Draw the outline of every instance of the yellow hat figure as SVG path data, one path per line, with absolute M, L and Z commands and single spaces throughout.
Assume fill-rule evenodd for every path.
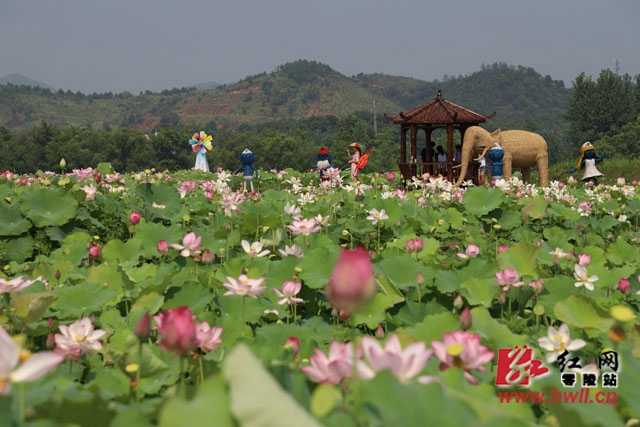
M 604 161 L 604 154 L 598 156 L 593 145 L 588 141 L 582 145 L 580 151 L 581 153 L 580 158 L 575 168 L 570 171 L 570 174 L 580 169 L 584 169 L 584 174 L 581 181 L 591 183 L 594 185 L 598 185 L 598 177 L 605 176 L 597 169 L 596 164 Z

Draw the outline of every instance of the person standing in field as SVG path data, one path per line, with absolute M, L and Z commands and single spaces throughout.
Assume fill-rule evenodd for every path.
M 352 158 L 349 162 L 351 165 L 351 176 L 354 181 L 357 181 L 359 172 L 358 164 L 360 160 L 361 150 L 360 146 L 358 142 L 355 142 L 349 145 L 355 150 L 352 155 L 347 147 L 347 154 Z

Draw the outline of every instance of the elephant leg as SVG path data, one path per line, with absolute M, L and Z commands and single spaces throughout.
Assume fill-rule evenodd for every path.
M 537 166 L 539 177 L 539 184 L 543 187 L 547 187 L 549 182 L 548 169 L 548 156 L 546 156 L 537 159 Z
M 504 163 L 502 173 L 503 171 L 503 177 L 505 180 L 509 180 L 511 178 L 512 174 L 512 164 L 510 160 L 509 158 L 509 160 L 505 160 Z
M 531 168 L 529 167 L 522 167 L 521 170 L 523 181 L 523 182 L 528 183 L 530 183 Z

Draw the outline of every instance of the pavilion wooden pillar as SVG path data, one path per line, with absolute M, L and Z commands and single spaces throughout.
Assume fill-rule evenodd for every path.
M 417 129 L 416 125 L 412 124 L 411 127 L 411 155 L 413 159 L 416 159 L 417 149 Z
M 401 125 L 400 144 L 400 163 L 406 163 L 406 127 L 403 125 Z
M 447 124 L 447 143 L 448 147 L 447 158 L 448 162 L 452 163 L 454 150 L 453 149 L 453 135 L 454 129 L 453 124 Z M 451 167 L 447 167 L 447 172 L 448 180 L 451 181 L 453 180 L 453 172 Z

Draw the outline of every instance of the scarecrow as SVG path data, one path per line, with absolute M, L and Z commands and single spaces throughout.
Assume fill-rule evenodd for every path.
M 201 170 L 205 172 L 209 172 L 209 167 L 208 162 L 206 156 L 206 152 L 212 149 L 212 135 L 207 135 L 203 130 L 198 133 L 194 133 L 192 137 L 189 142 L 191 145 L 194 152 L 197 153 L 195 165 L 194 169 Z
M 247 191 L 247 181 L 250 184 L 251 192 L 254 192 L 253 179 L 253 174 L 255 171 L 256 178 L 259 178 L 259 174 L 257 168 L 252 164 L 256 159 L 256 157 L 247 147 L 241 154 L 238 159 L 243 163 L 239 168 L 235 170 L 234 174 L 238 174 L 242 170 L 244 179 L 244 191 Z
M 598 185 L 598 177 L 605 176 L 596 168 L 596 164 L 602 162 L 604 158 L 604 154 L 598 156 L 593 145 L 588 141 L 581 146 L 581 155 L 576 167 L 570 170 L 569 173 L 572 173 L 584 167 L 584 174 L 581 181 L 586 182 L 593 182 L 594 185 Z
M 330 179 L 327 175 L 326 170 L 334 166 L 330 162 L 333 158 L 333 156 L 327 148 L 321 147 L 316 156 L 317 164 L 313 166 L 318 170 L 321 181 L 326 181 Z

